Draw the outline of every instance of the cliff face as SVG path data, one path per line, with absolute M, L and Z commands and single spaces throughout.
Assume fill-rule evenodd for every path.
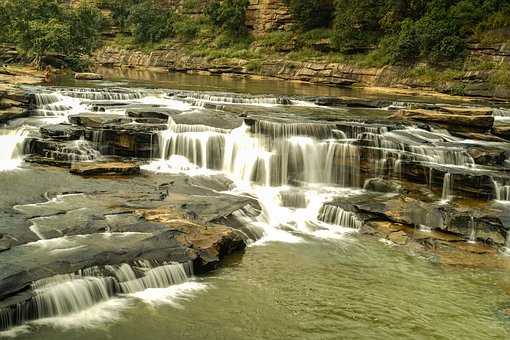
M 290 15 L 288 7 L 284 4 L 282 0 L 250 0 L 250 4 L 247 11 L 247 26 L 252 30 L 255 35 L 262 35 L 270 31 L 281 30 L 285 31 L 289 29 L 293 22 L 292 16 Z

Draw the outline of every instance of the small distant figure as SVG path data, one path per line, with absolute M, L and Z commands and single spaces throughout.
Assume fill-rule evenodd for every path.
M 45 69 L 44 75 L 44 79 L 46 83 L 50 82 L 52 77 L 52 69 L 50 65 L 47 65 Z

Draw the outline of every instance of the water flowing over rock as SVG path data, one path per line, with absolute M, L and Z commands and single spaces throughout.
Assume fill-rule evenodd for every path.
M 509 200 L 508 143 L 503 140 L 463 139 L 457 133 L 490 131 L 494 120 L 492 110 L 436 105 L 415 104 L 425 108 L 395 123 L 384 119 L 390 111 L 414 105 L 383 100 L 325 99 L 207 92 L 129 89 L 100 87 L 96 88 L 33 88 L 31 117 L 18 127 L 0 130 L 3 143 L 2 164 L 28 162 L 36 170 L 61 174 L 74 173 L 47 191 L 25 200 L 17 198 L 3 213 L 16 223 L 17 229 L 0 229 L 0 330 L 41 318 L 67 315 L 85 310 L 119 295 L 135 295 L 148 289 L 166 287 L 193 279 L 193 272 L 205 272 L 217 267 L 226 256 L 253 244 L 272 242 L 300 243 L 311 237 L 332 239 L 358 233 L 381 236 L 389 243 L 402 246 L 417 243 L 424 247 L 465 247 L 470 252 L 489 253 L 506 246 L 510 228 L 506 205 Z M 348 108 L 376 110 L 379 116 L 355 116 Z M 479 124 L 477 116 L 490 121 Z M 40 165 L 61 166 L 63 170 Z

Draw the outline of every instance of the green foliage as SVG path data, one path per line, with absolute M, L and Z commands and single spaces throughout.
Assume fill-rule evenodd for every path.
M 49 52 L 64 53 L 68 55 L 76 55 L 90 52 L 97 44 L 100 31 L 102 27 L 102 17 L 100 12 L 93 4 L 80 4 L 76 7 L 70 7 L 57 0 L 0 0 L 0 16 L 6 28 L 0 38 L 4 41 L 15 43 L 26 54 L 33 57 L 38 62 L 43 55 Z
M 75 52 L 85 53 L 89 53 L 98 45 L 100 36 L 100 31 L 103 25 L 103 19 L 100 10 L 95 6 L 87 2 L 81 2 L 72 12 L 71 10 L 69 18 L 70 24 L 70 33 L 74 43 Z
M 111 12 L 111 14 L 114 24 L 118 25 L 123 31 L 128 30 L 129 26 L 129 18 L 131 11 L 132 7 L 140 3 L 142 0 L 101 0 L 100 5 L 103 8 L 109 9 Z
M 285 0 L 285 2 L 288 6 L 291 13 L 303 30 L 308 30 L 320 27 L 329 27 L 333 19 L 334 7 L 333 0 Z
M 293 40 L 293 33 L 289 32 L 279 31 L 275 31 L 269 33 L 262 37 L 257 41 L 258 45 L 263 47 L 270 48 L 278 49 L 278 47 L 282 46 L 287 44 Z
M 26 51 L 29 51 L 37 56 L 42 56 L 45 52 L 50 51 L 68 52 L 72 45 L 70 24 L 61 22 L 57 19 L 41 20 L 37 19 L 35 20 L 30 20 L 23 32 L 19 32 L 19 46 Z
M 174 34 L 174 29 L 173 25 L 174 21 L 174 14 L 170 9 L 162 7 L 156 0 L 146 0 L 130 8 L 130 13 L 128 20 L 132 34 L 136 41 L 140 43 L 151 42 L 158 42 Z
M 184 0 L 182 3 L 182 7 L 184 11 L 193 11 L 200 7 L 201 5 L 201 0 Z
M 252 41 L 250 36 L 246 35 L 242 36 L 236 36 L 229 32 L 223 32 L 216 37 L 213 43 L 214 47 L 219 48 L 229 48 L 248 49 Z
M 492 0 L 434 0 L 430 1 L 416 0 L 387 0 L 383 1 L 371 0 L 337 0 L 333 42 L 340 51 L 354 53 L 377 47 L 386 53 L 391 63 L 400 64 L 411 64 L 420 59 L 425 59 L 432 63 L 440 63 L 462 57 L 465 51 L 467 38 L 473 33 L 477 22 L 486 17 L 488 8 L 500 8 L 494 4 Z
M 387 37 L 381 44 L 383 50 L 387 51 L 389 59 L 392 63 L 403 64 L 413 64 L 420 55 L 420 46 L 416 29 L 411 19 L 407 19 L 402 22 L 400 32 L 394 35 Z
M 308 31 L 302 33 L 297 36 L 297 42 L 298 46 L 302 47 L 313 48 L 314 44 L 323 40 L 330 40 L 333 32 L 329 29 L 321 28 L 317 28 L 312 30 Z
M 260 73 L 262 69 L 262 65 L 260 61 L 258 60 L 252 60 L 245 65 L 246 70 L 249 72 L 256 73 Z
M 204 13 L 214 26 L 235 37 L 241 36 L 247 34 L 247 28 L 245 23 L 246 19 L 246 11 L 249 4 L 248 0 L 215 0 L 209 4 L 204 11 Z
M 180 39 L 184 41 L 191 41 L 199 35 L 201 30 L 204 25 L 199 21 L 192 18 L 188 16 L 183 16 L 176 20 L 175 21 L 174 28 L 176 36 Z
M 335 33 L 333 37 L 333 42 L 338 49 L 344 52 L 356 52 L 365 50 L 376 43 L 381 33 L 379 22 L 382 17 L 381 15 L 382 9 L 381 1 L 375 0 L 336 0 L 335 3 L 336 14 L 334 22 L 334 27 Z

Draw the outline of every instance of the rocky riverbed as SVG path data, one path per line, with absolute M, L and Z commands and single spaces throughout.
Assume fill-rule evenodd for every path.
M 422 255 L 434 263 L 507 270 L 510 262 L 508 257 L 510 182 L 508 155 L 510 140 L 506 132 L 510 111 L 499 103 L 432 102 L 405 97 L 399 101 L 383 97 L 274 95 L 122 86 L 99 80 L 84 86 L 23 87 L 23 115 L 10 119 L 0 135 L 10 147 L 1 155 L 11 169 L 0 174 L 0 179 L 9 193 L 1 202 L 1 218 L 6 222 L 0 231 L 0 257 L 4 259 L 0 276 L 0 328 L 6 329 L 38 319 L 76 313 L 117 296 L 193 281 L 195 275 L 213 270 L 231 254 L 242 251 L 249 245 L 280 243 L 297 244 L 308 238 L 330 242 L 347 234 L 388 244 L 400 251 Z M 79 304 L 71 301 L 80 296 Z

